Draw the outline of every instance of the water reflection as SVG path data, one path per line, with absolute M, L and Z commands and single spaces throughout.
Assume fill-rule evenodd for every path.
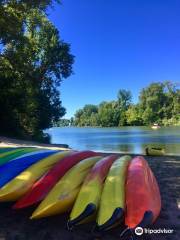
M 180 155 L 180 127 L 167 127 L 161 128 L 157 130 L 153 130 L 148 127 L 132 127 L 110 128 L 70 128 L 53 128 L 45 131 L 51 135 L 52 143 L 63 143 L 67 144 L 74 149 L 81 150 L 88 149 L 98 151 L 120 152 L 143 153 L 146 146 L 158 147 L 164 147 L 167 153 L 176 154 Z

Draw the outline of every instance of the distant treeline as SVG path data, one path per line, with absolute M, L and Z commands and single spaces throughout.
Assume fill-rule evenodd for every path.
M 58 125 L 61 126 L 67 126 L 71 125 L 78 126 L 89 126 L 108 127 L 129 126 L 127 125 L 135 126 L 152 125 L 153 123 L 157 123 L 160 125 L 180 125 L 180 89 L 178 89 L 177 85 L 169 81 L 164 82 L 151 83 L 148 87 L 144 88 L 140 91 L 139 100 L 137 104 L 132 104 L 132 96 L 131 92 L 123 89 L 118 91 L 117 99 L 113 101 L 106 102 L 102 102 L 98 105 L 94 105 L 90 104 L 86 105 L 81 109 L 76 112 L 74 118 L 61 120 Z

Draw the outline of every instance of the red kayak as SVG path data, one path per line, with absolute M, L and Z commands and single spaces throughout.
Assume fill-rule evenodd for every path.
M 100 155 L 96 153 L 91 151 L 84 151 L 80 152 L 76 152 L 71 155 L 66 157 L 61 160 L 50 170 L 41 178 L 33 185 L 29 192 L 16 203 L 13 207 L 14 209 L 18 209 L 30 206 L 39 202 L 44 199 L 49 192 L 58 181 L 64 176 L 67 171 L 80 161 L 89 157 L 97 156 Z
M 159 188 L 156 180 L 154 175 L 151 170 L 147 162 L 143 157 L 139 156 L 134 158 L 131 162 L 128 169 L 126 184 L 126 210 L 127 210 L 125 218 L 125 224 L 130 228 L 134 228 L 138 226 L 142 226 L 143 227 L 152 224 L 156 219 L 159 215 L 161 208 L 161 198 Z

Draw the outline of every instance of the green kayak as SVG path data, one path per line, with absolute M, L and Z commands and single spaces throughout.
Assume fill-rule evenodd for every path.
M 2 152 L 3 153 L 9 152 L 14 150 L 21 149 L 19 148 L 14 148 L 10 147 L 12 148 L 8 147 L 2 148 L 0 146 L 0 156 Z
M 16 148 L 12 150 L 4 152 L 1 152 L 0 155 L 0 165 L 1 165 L 7 162 L 23 155 L 31 152 L 37 151 L 39 149 L 34 148 L 30 148 L 26 147 L 24 148 Z

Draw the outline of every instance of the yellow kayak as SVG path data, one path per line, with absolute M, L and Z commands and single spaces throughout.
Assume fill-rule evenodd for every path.
M 69 228 L 71 228 L 76 225 L 92 220 L 96 213 L 99 206 L 99 202 L 101 197 L 101 193 L 103 188 L 104 181 L 113 162 L 117 159 L 117 155 L 111 155 L 109 156 L 104 158 L 95 164 L 86 178 L 81 188 L 70 215 L 70 220 L 69 218 L 68 224 Z
M 144 150 L 146 151 L 146 155 L 153 156 L 161 156 L 165 154 L 165 150 L 163 148 L 153 147 L 148 147 Z
M 89 171 L 96 162 L 102 158 L 102 157 L 98 156 L 96 157 L 91 157 L 84 160 L 80 162 L 70 169 L 64 176 L 54 187 L 47 196 L 41 203 L 35 211 L 31 217 L 31 219 L 39 218 L 57 214 L 65 212 L 71 209 L 80 189 L 80 187 L 84 179 L 88 173 Z
M 105 181 L 104 186 L 102 193 L 98 215 L 96 222 L 97 222 L 97 230 L 106 230 L 114 226 L 118 223 L 119 223 L 123 220 L 125 205 L 125 184 L 126 176 L 128 165 L 132 157 L 128 156 L 124 156 L 119 158 L 112 164 L 107 177 Z
M 38 179 L 45 173 L 57 162 L 62 159 L 66 156 L 72 153 L 71 151 L 62 151 L 64 152 L 59 152 L 52 155 L 43 159 L 36 163 L 31 166 L 24 171 L 2 187 L 1 189 L 0 187 L 0 201 L 14 201 L 18 199 L 26 193 L 31 187 L 37 179 Z

